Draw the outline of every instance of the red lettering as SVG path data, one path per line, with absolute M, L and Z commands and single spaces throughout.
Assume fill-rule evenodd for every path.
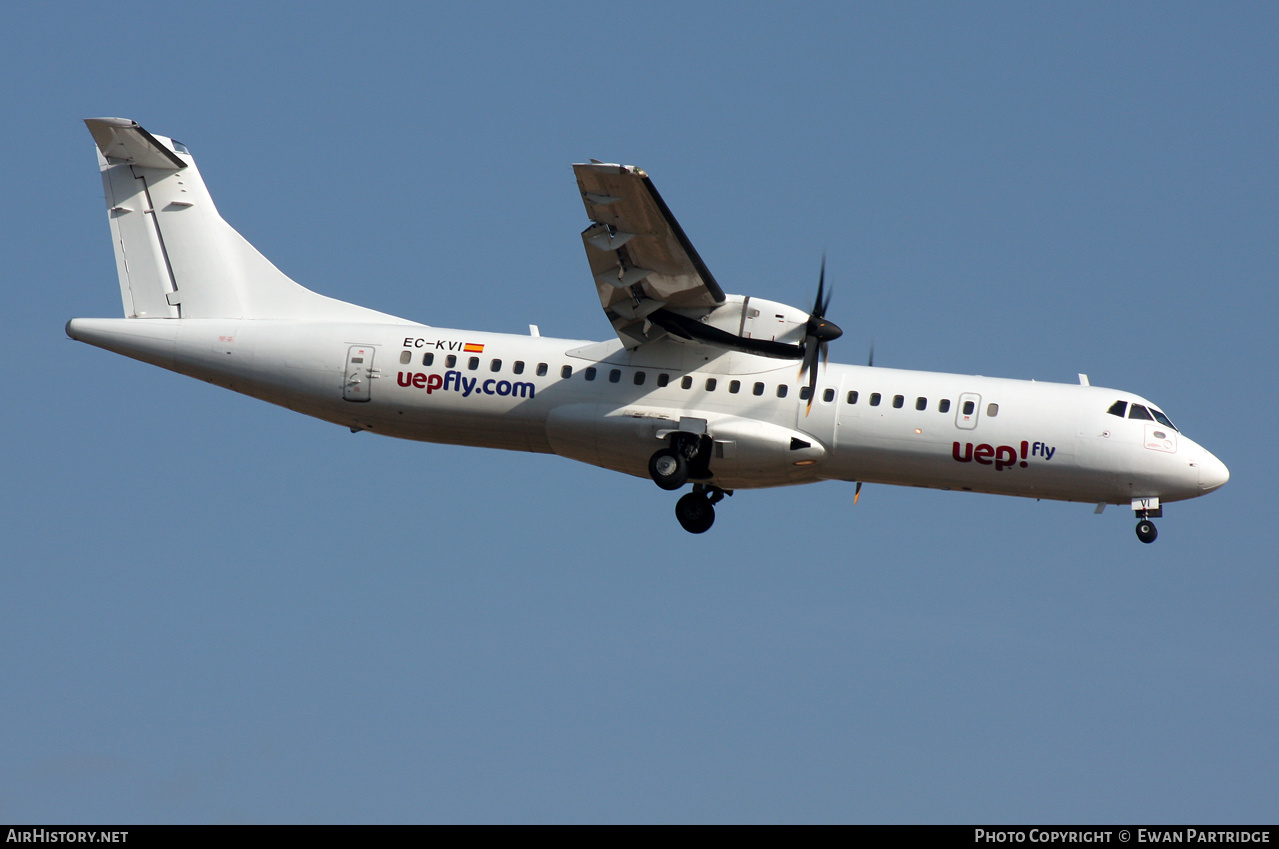
M 428 394 L 442 387 L 443 383 L 443 378 L 437 374 L 431 374 L 427 381 L 426 386 Z
M 427 375 L 423 373 L 416 373 L 413 375 L 412 382 L 415 388 L 422 388 L 426 385 L 427 379 Z
M 986 465 L 990 465 L 993 461 L 989 458 L 993 458 L 995 451 L 994 447 L 988 444 L 980 444 L 976 446 L 974 454 L 974 460 L 978 463 Z
M 412 382 L 413 373 L 398 372 L 397 377 L 397 382 L 399 386 L 406 387 L 410 386 Z
M 995 460 L 995 467 L 998 472 L 1013 465 L 1017 462 L 1017 452 L 1012 446 L 1002 445 L 996 449 Z
M 952 452 L 953 457 L 956 461 L 963 462 L 971 462 L 973 455 L 973 444 L 967 442 L 964 456 L 960 457 L 960 442 L 954 442 Z

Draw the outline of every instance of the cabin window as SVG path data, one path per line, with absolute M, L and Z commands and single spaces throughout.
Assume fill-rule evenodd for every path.
M 621 373 L 620 369 L 611 369 L 608 378 L 610 383 L 618 383 L 621 377 Z
M 948 413 L 951 407 L 951 403 L 949 399 L 943 399 L 939 401 L 938 410 L 941 413 Z
M 513 373 L 518 375 L 524 372 L 525 365 L 523 361 L 515 361 L 513 364 Z
M 399 361 L 401 365 L 406 365 L 410 363 L 412 356 L 412 351 L 406 350 L 401 353 Z
M 823 402 L 829 403 L 833 401 L 835 397 L 835 390 L 832 388 L 825 388 L 823 395 Z
M 669 381 L 669 375 L 665 373 L 659 373 L 657 381 L 658 387 L 664 387 L 668 385 Z
M 572 365 L 564 365 L 561 370 L 561 377 L 565 379 L 571 378 L 573 371 Z
M 799 395 L 800 400 L 808 400 L 811 394 L 810 387 L 805 385 L 800 388 Z
M 691 389 L 692 383 L 692 376 L 683 376 L 680 383 L 682 389 Z
M 846 399 L 846 403 L 851 405 L 855 405 L 858 401 L 859 393 L 855 390 L 850 390 L 847 394 Z
M 872 393 L 870 396 L 869 402 L 871 406 L 879 406 L 882 397 L 880 393 Z
M 717 385 L 717 379 L 713 378 L 709 378 L 706 380 L 705 387 L 706 391 L 710 392 L 715 390 Z
M 594 367 L 587 367 L 584 371 L 584 376 L 586 381 L 593 381 L 595 378 L 598 370 Z
M 431 366 L 434 360 L 434 356 L 433 352 L 428 352 L 423 354 L 422 365 L 425 366 Z
M 904 405 L 904 396 L 900 395 L 895 395 L 893 401 L 892 406 L 896 409 L 901 409 Z
M 638 386 L 645 384 L 646 373 L 641 370 L 635 373 L 633 380 L 634 384 Z
M 780 384 L 777 389 L 777 398 L 786 398 L 788 391 L 788 386 L 784 384 Z
M 729 385 L 729 390 L 730 394 L 735 394 L 739 393 L 741 386 L 741 382 L 738 380 L 732 380 Z
M 999 409 L 999 405 L 996 403 L 989 403 L 987 410 L 987 417 L 994 417 L 998 415 Z
M 456 366 L 457 360 L 456 355 L 449 354 L 446 358 L 445 364 L 446 368 L 452 369 Z
M 490 370 L 493 372 L 499 372 L 501 368 L 502 364 L 502 359 L 493 359 L 490 364 Z
M 753 387 L 752 390 L 753 395 L 758 396 L 762 396 L 765 390 L 765 384 L 761 382 L 756 382 Z
M 1133 403 L 1131 406 L 1129 413 L 1129 419 L 1154 420 L 1145 406 Z
M 478 369 L 480 361 L 478 357 L 472 357 L 468 359 L 468 370 L 474 371 Z
M 925 411 L 927 408 L 927 399 L 924 397 L 918 397 L 916 401 L 915 407 L 917 411 Z
M 969 400 L 964 402 L 963 409 L 963 414 L 969 416 L 973 414 L 975 410 L 975 401 Z
M 548 371 L 548 363 L 538 363 L 536 370 L 536 376 L 543 376 L 547 375 Z
M 1126 401 L 1119 400 L 1119 401 L 1114 402 L 1107 412 L 1110 414 L 1122 418 L 1125 416 L 1127 405 Z

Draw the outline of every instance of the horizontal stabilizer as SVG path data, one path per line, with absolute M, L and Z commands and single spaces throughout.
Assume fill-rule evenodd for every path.
M 163 170 L 179 170 L 186 167 L 185 163 L 169 148 L 134 121 L 120 118 L 84 119 L 98 148 L 110 164 L 125 163 Z

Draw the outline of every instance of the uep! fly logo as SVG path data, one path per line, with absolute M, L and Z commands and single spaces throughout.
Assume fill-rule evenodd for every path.
M 1029 466 L 1029 458 L 1033 456 L 1040 457 L 1045 460 L 1051 460 L 1057 449 L 1040 442 L 1021 441 L 1020 446 L 1020 455 L 1014 446 L 966 443 L 962 445 L 958 442 L 953 442 L 952 455 L 957 462 L 974 462 L 984 465 L 993 465 L 998 472 L 1015 465 L 1025 468 Z

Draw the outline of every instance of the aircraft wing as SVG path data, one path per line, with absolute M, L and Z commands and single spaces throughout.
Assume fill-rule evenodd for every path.
M 581 235 L 603 309 L 625 346 L 632 348 L 667 332 L 645 318 L 658 309 L 677 310 L 691 317 L 708 311 L 723 303 L 726 297 L 645 172 L 635 167 L 594 162 L 572 165 L 591 225 Z

